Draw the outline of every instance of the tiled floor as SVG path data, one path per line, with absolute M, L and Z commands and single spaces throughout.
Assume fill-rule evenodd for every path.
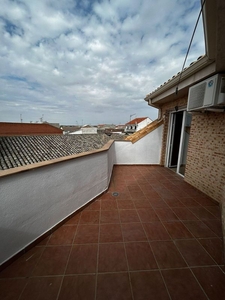
M 197 299 L 225 299 L 225 275 L 223 271 L 222 236 L 219 206 L 213 201 L 183 181 L 183 179 L 170 170 L 161 167 L 131 166 L 115 166 L 109 190 L 39 244 L 11 265 L 0 274 L 0 299 L 9 300 L 66 300 L 79 299 L 86 300 L 93 299 L 114 300 L 145 299 L 159 300 L 172 299 L 184 300 Z M 119 196 L 113 196 L 113 192 L 117 192 Z

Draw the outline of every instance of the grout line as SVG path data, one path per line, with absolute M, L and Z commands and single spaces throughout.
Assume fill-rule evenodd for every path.
M 97 298 L 97 290 L 98 278 L 98 274 L 99 258 L 99 253 L 100 237 L 100 231 L 101 219 L 102 209 L 101 204 L 102 206 L 102 201 L 100 201 L 99 219 L 98 226 L 99 227 L 98 234 L 98 239 L 97 254 L 96 268 L 95 279 L 95 294 L 94 299 L 96 300 Z
M 65 276 L 66 271 L 69 263 L 70 258 L 74 244 L 75 237 L 77 233 L 78 227 L 80 221 L 80 217 L 79 220 L 77 224 L 76 223 L 76 227 L 75 231 L 71 245 L 70 251 L 68 257 L 67 262 L 65 267 L 64 272 L 62 275 L 62 279 L 59 287 L 58 293 L 56 299 L 57 300 L 58 300 L 61 290 L 62 286 Z

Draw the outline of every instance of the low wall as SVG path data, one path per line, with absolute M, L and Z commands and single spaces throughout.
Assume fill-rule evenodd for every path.
M 29 166 L 26 172 L 20 172 L 0 178 L 0 193 L 1 197 L 0 206 L 0 234 L 1 238 L 0 249 L 0 264 L 2 264 L 59 223 L 67 217 L 106 190 L 110 181 L 114 162 L 114 148 L 112 144 L 107 150 L 101 151 L 98 150 L 90 155 L 80 156 L 67 160 L 64 159 L 59 162 L 47 164 L 41 167 Z

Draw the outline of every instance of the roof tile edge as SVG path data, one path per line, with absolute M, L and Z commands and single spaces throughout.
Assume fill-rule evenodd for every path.
M 0 173 L 0 178 L 6 177 L 7 176 L 16 174 L 32 170 L 43 167 L 62 162 L 68 161 L 73 159 L 77 159 L 83 157 L 95 154 L 109 150 L 112 145 L 114 142 L 114 140 L 110 140 L 100 149 L 98 149 L 87 152 L 80 153 L 78 154 L 74 154 L 70 156 L 67 156 L 58 158 L 51 160 L 40 162 L 19 167 L 7 169 L 8 170 L 1 170 Z

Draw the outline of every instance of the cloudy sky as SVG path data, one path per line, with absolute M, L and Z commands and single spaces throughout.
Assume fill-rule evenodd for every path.
M 93 125 L 105 123 L 124 124 L 132 118 L 148 116 L 153 120 L 157 118 L 157 110 L 148 106 L 144 100 L 145 96 L 165 81 L 181 70 L 189 43 L 200 9 L 200 0 L 76 0 L 0 0 L 0 121 L 17 122 L 22 118 L 24 122 L 36 122 L 41 120 L 63 124 L 89 124 Z M 200 21 L 188 58 L 187 65 L 205 52 L 202 25 Z

